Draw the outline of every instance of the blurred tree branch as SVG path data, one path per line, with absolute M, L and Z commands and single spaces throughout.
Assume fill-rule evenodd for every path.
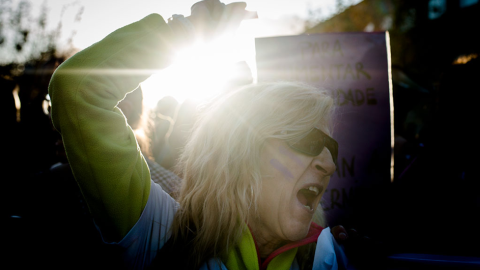
M 51 77 L 56 67 L 76 51 L 73 41 L 75 30 L 66 29 L 66 22 L 71 26 L 78 24 L 81 20 L 83 9 L 79 1 L 68 0 L 58 7 L 59 14 L 53 14 L 52 10 L 47 5 L 47 1 L 27 0 L 0 0 L 0 78 L 3 83 L 0 86 L 0 92 L 6 96 L 2 101 L 15 100 L 15 103 L 1 104 L 8 110 L 16 111 L 14 127 L 6 128 L 12 135 L 6 139 L 13 146 L 8 153 L 22 160 L 23 164 L 28 164 L 22 171 L 30 173 L 49 167 L 56 159 L 54 148 L 53 133 L 48 114 L 44 111 L 44 107 L 48 92 L 48 85 Z M 10 115 L 4 114 L 2 118 L 3 123 L 7 122 Z
M 76 32 L 72 31 L 68 37 L 62 37 L 62 20 L 67 9 L 75 8 L 76 14 L 72 20 L 76 23 L 80 23 L 83 11 L 83 7 L 76 1 L 69 3 L 63 5 L 59 20 L 55 27 L 49 27 L 49 11 L 46 0 L 40 6 L 38 15 L 32 15 L 33 3 L 31 0 L 21 0 L 17 1 L 7 0 L 0 0 L 0 65 L 6 65 L 21 66 L 32 61 L 40 61 L 45 60 L 51 57 L 66 57 L 74 50 L 73 41 Z M 18 69 L 14 69 L 12 75 L 18 75 Z

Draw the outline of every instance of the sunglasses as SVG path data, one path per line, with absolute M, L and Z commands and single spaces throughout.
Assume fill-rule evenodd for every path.
M 330 152 L 335 165 L 337 165 L 338 149 L 338 142 L 323 132 L 319 129 L 315 127 L 312 131 L 309 132 L 306 136 L 301 139 L 297 141 L 287 141 L 288 146 L 294 150 L 306 155 L 311 156 L 318 156 L 323 150 L 325 146 Z

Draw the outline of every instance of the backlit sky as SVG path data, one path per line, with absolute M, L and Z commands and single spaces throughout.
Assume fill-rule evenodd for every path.
M 181 0 L 45 0 L 49 9 L 49 21 L 52 25 L 62 21 L 65 39 L 74 30 L 73 44 L 80 49 L 84 48 L 101 39 L 108 34 L 118 28 L 141 19 L 151 13 L 159 13 L 166 20 L 174 14 L 190 15 L 190 7 L 198 1 Z M 256 78 L 254 43 L 255 37 L 294 35 L 302 33 L 304 25 L 303 20 L 308 17 L 308 10 L 314 10 L 324 18 L 332 15 L 336 10 L 335 6 L 336 0 L 252 0 L 246 1 L 248 10 L 257 12 L 259 18 L 243 22 L 229 43 L 220 44 L 215 51 L 218 56 L 212 55 L 208 56 L 211 63 L 215 64 L 217 60 L 224 64 L 228 61 L 232 62 L 246 61 L 252 70 L 253 77 Z M 166 95 L 172 95 L 180 102 L 188 97 L 199 98 L 209 95 L 199 90 L 199 80 L 215 87 L 205 87 L 205 91 L 209 88 L 215 89 L 222 86 L 215 78 L 226 77 L 219 74 L 215 77 L 200 73 L 199 70 L 208 70 L 199 64 L 197 69 L 191 68 L 191 76 L 196 83 L 192 85 L 180 85 L 174 81 L 166 82 L 175 78 L 174 71 L 164 71 L 170 73 L 165 76 L 157 75 L 152 77 L 142 85 L 148 106 L 154 106 L 156 100 Z M 83 11 L 80 22 L 73 19 L 82 6 Z M 349 4 L 356 4 L 362 0 L 342 1 Z M 158 90 L 160 85 L 168 85 L 167 90 Z M 42 1 L 31 1 L 36 5 L 40 5 Z M 210 70 L 208 74 L 216 74 L 215 71 Z M 235 1 L 221 1 L 227 4 Z M 196 87 L 197 91 L 186 89 Z M 63 7 L 64 11 L 62 18 L 60 15 Z M 205 54 L 203 58 L 198 60 L 205 62 Z

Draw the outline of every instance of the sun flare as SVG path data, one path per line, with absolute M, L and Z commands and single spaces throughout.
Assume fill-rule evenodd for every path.
M 180 103 L 187 99 L 199 102 L 204 101 L 220 93 L 223 89 L 226 83 L 235 75 L 232 68 L 233 64 L 237 61 L 235 53 L 231 49 L 225 41 L 219 40 L 219 41 L 207 44 L 198 44 L 188 49 L 177 53 L 174 63 L 167 68 L 151 76 L 149 79 L 142 83 L 146 106 L 153 108 L 158 100 L 165 96 L 172 96 Z

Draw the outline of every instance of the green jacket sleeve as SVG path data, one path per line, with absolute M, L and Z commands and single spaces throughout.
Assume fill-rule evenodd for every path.
M 127 93 L 135 89 L 156 70 L 167 66 L 173 53 L 171 30 L 159 14 L 151 14 L 143 19 L 119 29 L 98 42 L 74 55 L 58 67 L 51 80 L 49 87 L 49 93 L 52 103 L 52 120 L 56 129 L 61 133 L 70 165 L 91 212 L 103 235 L 112 241 L 120 240 L 138 220 L 147 202 L 151 183 L 149 170 L 138 146 L 134 134 L 121 111 L 117 107 L 118 102 L 124 98 Z

